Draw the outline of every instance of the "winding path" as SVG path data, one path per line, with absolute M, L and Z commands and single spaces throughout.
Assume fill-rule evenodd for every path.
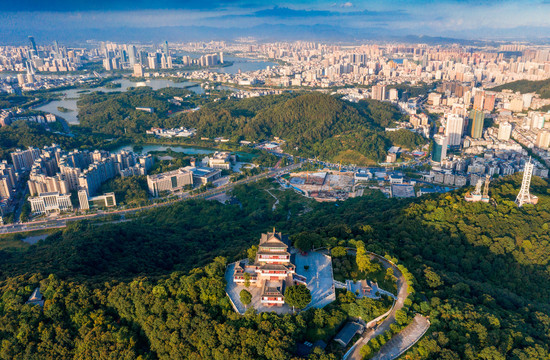
M 391 324 L 395 323 L 395 315 L 397 311 L 403 308 L 404 302 L 407 297 L 408 286 L 405 278 L 397 266 L 382 256 L 372 253 L 369 254 L 379 260 L 385 268 L 393 268 L 394 274 L 397 278 L 397 287 L 398 291 L 397 298 L 392 308 L 386 318 L 380 324 L 376 325 L 372 328 L 365 331 L 362 336 L 353 346 L 344 357 L 344 360 L 352 359 L 357 360 L 363 359 L 360 353 L 360 349 L 372 339 L 390 329 Z
M 391 338 L 387 343 L 383 345 L 379 352 L 371 359 L 375 360 L 393 360 L 405 353 L 410 348 L 426 333 L 430 325 L 429 319 L 419 314 L 417 314 L 411 323 L 400 332 Z

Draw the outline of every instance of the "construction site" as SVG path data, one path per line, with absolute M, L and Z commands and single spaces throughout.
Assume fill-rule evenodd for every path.
M 348 172 L 299 172 L 292 175 L 289 181 L 290 186 L 294 187 L 309 197 L 321 202 L 326 201 L 331 201 L 344 200 L 355 196 L 354 175 Z

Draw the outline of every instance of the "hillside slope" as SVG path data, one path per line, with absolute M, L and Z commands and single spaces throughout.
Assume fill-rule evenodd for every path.
M 520 80 L 512 82 L 495 87 L 490 90 L 495 91 L 501 91 L 506 89 L 514 91 L 514 92 L 518 91 L 523 94 L 526 93 L 535 93 L 539 94 L 541 98 L 545 99 L 550 98 L 550 79 L 544 79 L 546 80 L 534 81 L 524 80 Z
M 268 314 L 240 316 L 233 312 L 223 291 L 223 261 L 213 258 L 223 254 L 231 261 L 246 256 L 246 249 L 257 242 L 259 234 L 275 227 L 295 239 L 305 236 L 317 247 L 355 246 L 360 239 L 368 250 L 387 255 L 411 272 L 413 293 L 405 302 L 406 311 L 395 315 L 400 323 L 406 323 L 414 312 L 429 316 L 432 324 L 427 334 L 408 354 L 410 359 L 548 359 L 550 355 L 550 201 L 547 181 L 534 177 L 531 191 L 539 196 L 539 205 L 519 208 L 512 202 L 522 180 L 519 173 L 491 184 L 490 194 L 496 204 L 468 203 L 463 200 L 465 190 L 413 199 L 388 199 L 378 192 L 339 203 L 312 203 L 290 191 L 278 191 L 279 205 L 272 211 L 273 198 L 263 189 L 274 186 L 266 182 L 238 187 L 232 192 L 241 205 L 223 205 L 217 202 L 192 201 L 150 211 L 141 220 L 100 226 L 76 224 L 25 250 L 0 250 L 0 290 L 1 358 L 128 358 L 157 359 L 182 358 L 217 358 L 294 359 L 295 344 L 305 339 L 306 328 L 321 329 L 341 317 L 330 308 L 283 317 Z M 39 282 L 47 299 L 44 311 L 22 304 Z M 312 359 L 334 360 L 334 355 L 318 355 Z M 209 263 L 204 269 L 189 270 Z
M 212 137 L 225 136 L 236 140 L 243 139 L 254 141 L 268 140 L 275 136 L 287 141 L 285 148 L 288 152 L 308 157 L 319 157 L 325 159 L 334 160 L 345 154 L 351 154 L 357 159 L 361 159 L 365 162 L 383 159 L 388 148 L 394 144 L 410 149 L 426 142 L 422 137 L 404 130 L 397 132 L 390 137 L 383 131 L 383 127 L 389 126 L 395 121 L 400 120 L 402 116 L 391 104 L 374 101 L 362 101 L 357 104 L 352 104 L 332 96 L 320 93 L 308 93 L 295 96 L 290 95 L 270 96 L 241 100 L 232 100 L 208 105 L 195 113 L 183 115 L 179 119 L 184 125 L 195 127 L 199 136 Z

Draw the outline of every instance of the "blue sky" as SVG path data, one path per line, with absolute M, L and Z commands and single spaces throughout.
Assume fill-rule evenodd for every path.
M 19 31 L 24 32 L 46 30 L 51 32 L 73 30 L 121 28 L 155 28 L 169 26 L 200 26 L 220 29 L 237 28 L 251 28 L 261 26 L 323 26 L 333 28 L 355 29 L 362 32 L 372 29 L 394 35 L 426 35 L 471 38 L 526 37 L 550 37 L 550 0 L 539 0 L 517 1 L 499 0 L 459 1 L 455 0 L 435 1 L 426 0 L 394 1 L 313 1 L 299 0 L 293 1 L 225 0 L 150 0 L 48 0 L 0 0 L 0 30 L 15 34 Z

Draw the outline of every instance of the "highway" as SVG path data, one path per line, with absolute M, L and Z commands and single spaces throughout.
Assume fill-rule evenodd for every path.
M 66 227 L 68 222 L 89 219 L 93 219 L 113 215 L 125 215 L 148 209 L 172 205 L 176 202 L 192 199 L 208 198 L 228 191 L 239 185 L 258 181 L 266 178 L 279 176 L 301 167 L 304 163 L 296 163 L 283 168 L 273 169 L 267 172 L 253 176 L 215 188 L 210 189 L 198 194 L 194 194 L 190 195 L 186 193 L 180 196 L 180 198 L 165 202 L 157 203 L 141 207 L 102 212 L 93 214 L 64 217 L 58 217 L 44 220 L 13 224 L 4 225 L 0 226 L 0 234 L 5 234 L 25 232 Z

